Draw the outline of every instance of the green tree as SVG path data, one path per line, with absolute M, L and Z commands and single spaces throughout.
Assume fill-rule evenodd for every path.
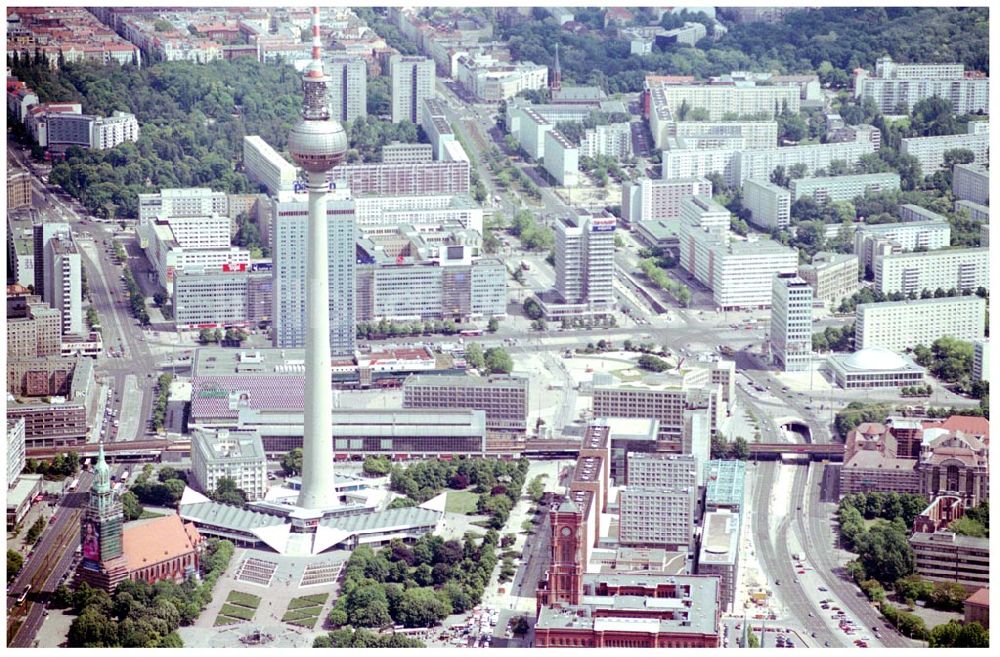
M 431 588 L 427 587 L 405 589 L 400 602 L 398 612 L 394 620 L 408 627 L 428 627 L 434 625 L 451 613 L 451 604 Z
M 907 539 L 906 531 L 893 524 L 877 524 L 860 537 L 857 546 L 861 561 L 867 574 L 880 582 L 890 583 L 915 572 L 915 555 Z
M 38 518 L 29 529 L 25 537 L 25 542 L 29 545 L 33 545 L 41 535 L 45 528 L 45 522 L 42 518 Z
M 23 556 L 18 552 L 9 548 L 7 551 L 7 582 L 10 583 L 15 579 L 22 567 L 24 562 Z
M 666 370 L 670 367 L 667 362 L 655 356 L 648 354 L 643 354 L 638 361 L 639 368 L 645 370 L 655 372 L 661 372 Z
M 364 580 L 364 582 L 348 590 L 345 596 L 345 606 L 348 622 L 352 625 L 359 627 L 384 627 L 392 622 L 389 612 L 389 607 L 385 592 L 384 587 L 373 580 Z
M 245 492 L 237 487 L 237 483 L 232 477 L 224 476 L 217 481 L 216 489 L 209 495 L 213 500 L 220 503 L 237 506 L 243 506 L 247 501 L 247 496 Z M 170 480 L 174 482 L 179 480 Z
M 488 322 L 487 331 L 491 333 L 496 333 L 499 328 L 499 319 L 495 317 L 491 317 Z
M 143 514 L 143 509 L 136 494 L 130 491 L 126 491 L 121 498 L 123 505 L 124 516 L 127 521 L 138 519 Z
M 281 466 L 284 472 L 289 475 L 299 475 L 302 471 L 303 452 L 301 448 L 295 448 L 283 455 L 280 461 Z
M 472 368 L 481 370 L 485 368 L 485 359 L 482 347 L 479 343 L 474 342 L 470 342 L 467 346 L 465 351 L 467 364 Z
M 509 354 L 502 347 L 492 347 L 486 350 L 484 357 L 486 367 L 492 373 L 509 374 L 513 368 L 513 362 Z

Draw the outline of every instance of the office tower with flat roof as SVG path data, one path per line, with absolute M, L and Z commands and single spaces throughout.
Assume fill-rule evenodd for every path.
M 770 336 L 771 350 L 775 363 L 785 371 L 802 371 L 810 368 L 812 349 L 812 314 L 813 292 L 809 285 L 794 273 L 780 273 L 774 277 L 772 293 Z
M 692 455 L 653 453 L 629 453 L 628 458 L 627 486 L 619 495 L 620 512 L 619 541 L 622 545 L 640 547 L 660 547 L 685 550 L 690 549 L 693 537 L 694 514 L 697 501 L 697 459 Z
M 486 431 L 524 433 L 527 429 L 529 381 L 525 376 L 493 375 L 485 377 L 438 375 L 414 375 L 407 378 L 403 386 L 403 407 L 410 409 L 471 409 L 485 411 Z
M 361 116 L 367 116 L 367 64 L 361 56 L 349 56 L 335 55 L 327 60 L 326 64 L 331 80 L 329 91 L 329 100 L 332 119 L 340 122 L 346 125 Z
M 568 304 L 585 303 L 596 305 L 613 303 L 614 251 L 614 232 L 616 228 L 616 219 L 610 215 L 591 215 L 583 210 L 575 214 L 561 218 L 555 222 L 555 256 L 556 290 L 563 302 Z
M 390 60 L 391 92 L 391 122 L 396 123 L 403 121 L 408 121 L 419 124 L 421 110 L 424 100 L 435 96 L 435 64 L 432 59 L 415 56 L 393 55 Z
M 220 429 L 216 430 L 198 430 L 193 433 L 191 455 L 194 478 L 202 492 L 209 494 L 215 491 L 221 478 L 228 477 L 236 482 L 236 487 L 246 493 L 247 501 L 255 501 L 263 498 L 267 488 L 267 468 L 266 457 L 260 434 L 255 430 L 241 430 Z
M 680 206 L 685 199 L 693 196 L 712 197 L 712 183 L 705 178 L 693 178 L 666 180 L 644 178 L 634 182 L 628 181 L 623 184 L 622 203 L 622 219 L 626 226 L 633 226 L 639 222 L 648 221 L 676 219 L 680 218 Z
M 80 254 L 71 238 L 65 234 L 57 234 L 45 244 L 45 292 L 44 299 L 51 307 L 60 311 L 61 315 L 63 335 L 75 335 L 79 336 L 84 334 L 84 321 L 82 309 L 82 286 Z
M 34 258 L 34 293 L 46 300 L 45 285 L 47 274 L 45 264 L 46 245 L 56 235 L 70 236 L 71 230 L 68 223 L 56 222 L 45 222 L 32 225 L 32 243 Z

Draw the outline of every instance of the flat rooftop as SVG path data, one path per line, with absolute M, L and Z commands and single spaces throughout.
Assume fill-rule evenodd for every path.
M 743 504 L 745 496 L 745 476 L 746 466 L 745 462 L 736 460 L 711 460 L 706 465 L 706 505 L 733 506 Z

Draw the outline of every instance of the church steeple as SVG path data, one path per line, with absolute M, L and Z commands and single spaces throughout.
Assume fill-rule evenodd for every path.
M 106 462 L 104 453 L 103 440 L 99 445 L 99 452 L 94 469 L 95 476 L 93 484 L 93 491 L 98 494 L 110 492 L 111 488 L 110 481 L 110 468 Z
M 559 60 L 559 53 L 558 42 L 555 46 L 554 64 L 552 70 L 550 73 L 550 90 L 556 91 L 561 89 L 561 72 Z

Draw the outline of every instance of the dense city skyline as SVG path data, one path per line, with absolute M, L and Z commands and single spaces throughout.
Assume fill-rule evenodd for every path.
M 7 634 L 9 647 L 770 648 L 988 647 L 989 643 L 989 9 L 981 7 L 52 7 L 7 8 Z

